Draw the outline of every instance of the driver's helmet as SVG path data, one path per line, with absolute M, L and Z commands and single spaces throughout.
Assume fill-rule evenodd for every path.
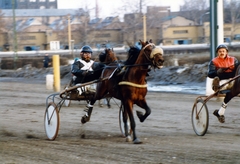
M 86 45 L 82 47 L 81 52 L 87 52 L 92 53 L 93 52 L 91 47 L 87 45 Z
M 228 47 L 226 45 L 222 44 L 221 44 L 219 45 L 218 45 L 216 49 L 216 53 L 217 53 L 219 49 L 224 48 L 227 50 L 228 53 Z

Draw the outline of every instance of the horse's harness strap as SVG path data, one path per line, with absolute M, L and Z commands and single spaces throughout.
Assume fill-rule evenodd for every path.
M 127 85 L 140 88 L 147 88 L 147 84 L 142 85 L 133 83 L 131 82 L 126 81 L 122 81 L 118 83 L 120 84 L 118 85 Z

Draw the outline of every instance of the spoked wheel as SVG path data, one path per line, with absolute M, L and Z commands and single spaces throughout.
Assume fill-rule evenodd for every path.
M 196 103 L 193 105 L 192 112 L 192 125 L 195 132 L 198 136 L 204 136 L 206 133 L 208 128 L 209 122 L 209 115 L 207 106 L 202 99 L 198 99 Z
M 55 140 L 56 136 L 57 137 L 59 129 L 59 112 L 57 107 L 55 103 L 52 102 L 51 101 L 46 109 L 44 117 L 44 125 L 46 134 L 49 140 Z
M 120 106 L 119 115 L 119 124 L 121 132 L 123 137 L 126 137 L 125 132 L 124 124 L 123 119 L 123 114 L 124 110 L 123 105 Z M 129 116 L 127 119 L 127 128 L 130 135 L 132 132 L 131 130 Z

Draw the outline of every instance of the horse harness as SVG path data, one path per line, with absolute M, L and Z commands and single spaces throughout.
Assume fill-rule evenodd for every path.
M 135 64 L 127 67 L 142 66 L 151 64 L 152 67 L 152 64 L 151 63 L 154 63 L 154 55 L 157 53 L 161 53 L 161 54 L 163 53 L 161 49 L 157 48 L 156 47 L 153 43 L 150 43 L 148 44 L 142 49 L 144 54 L 148 61 L 150 61 L 150 63 L 141 64 Z M 119 85 L 128 85 L 133 87 L 142 88 L 147 88 L 147 83 L 142 85 L 140 84 L 138 84 L 126 81 L 122 81 L 117 84 Z M 147 47 L 149 46 L 153 46 L 152 52 L 151 52 L 150 56 L 147 55 L 144 50 L 145 50 L 146 46 Z

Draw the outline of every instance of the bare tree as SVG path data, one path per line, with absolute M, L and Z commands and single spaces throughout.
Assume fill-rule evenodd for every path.
M 81 41 L 84 46 L 84 44 L 88 44 L 89 40 L 88 42 L 88 38 L 87 36 L 90 29 L 89 25 L 90 17 L 90 11 L 86 6 L 85 9 L 79 9 L 76 14 L 75 16 L 77 20 L 79 23 L 74 30 L 76 34 L 75 38 L 76 37 L 79 37 L 80 39 L 80 43 Z M 79 42 L 78 44 L 80 44 Z
M 124 4 L 118 8 L 118 11 L 114 11 L 116 12 L 112 13 L 112 15 L 118 15 L 124 13 L 124 14 L 131 13 L 144 13 L 146 11 L 146 7 L 149 6 L 151 6 L 150 0 L 130 0 L 132 1 L 126 0 L 122 0 L 122 4 Z
M 202 18 L 201 16 L 206 13 L 206 12 L 209 8 L 209 0 L 184 0 L 184 4 L 181 6 L 180 7 L 180 11 L 181 15 L 183 15 L 187 18 L 194 21 L 195 22 L 200 22 Z
M 3 15 L 2 10 L 0 10 L 0 25 L 1 29 L 0 27 L 0 32 L 3 32 L 5 25 L 5 23 L 3 19 L 4 13 Z
M 237 23 L 240 23 L 240 9 L 239 11 L 240 5 L 240 1 L 238 0 L 231 0 L 229 1 L 225 0 L 224 3 L 224 17 L 225 23 L 230 23 L 232 24 L 231 33 L 231 37 L 233 37 L 234 32 L 238 29 L 240 28 L 238 25 L 237 27 Z
M 127 35 L 124 35 L 129 37 L 125 38 L 124 37 L 124 41 L 129 44 L 133 44 L 140 39 L 142 39 L 143 35 L 142 31 L 143 25 L 143 13 L 145 12 L 148 2 L 148 0 L 130 0 L 132 1 L 126 0 L 122 0 L 122 4 L 123 4 L 116 13 L 120 15 L 120 14 L 124 13 L 124 23 L 126 24 L 125 27 L 127 27 L 123 29 L 123 32 Z
M 2 10 L 0 10 L 0 32 L 1 36 L 0 41 L 3 45 L 3 47 L 6 51 L 7 50 L 9 49 L 8 40 L 8 36 L 7 32 L 6 21 L 3 19 L 4 15 L 2 12 Z

